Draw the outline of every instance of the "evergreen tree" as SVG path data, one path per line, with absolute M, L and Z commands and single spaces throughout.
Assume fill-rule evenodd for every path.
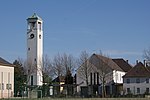
M 67 95 L 73 95 L 73 78 L 71 73 L 70 70 L 68 70 L 65 77 L 65 84 L 67 92 Z
M 70 70 L 68 70 L 65 78 L 65 84 L 73 84 L 73 78 L 71 73 Z
M 25 88 L 26 76 L 24 73 L 24 70 L 21 63 L 17 60 L 16 60 L 12 63 L 15 65 L 14 70 L 14 96 L 22 96 L 22 94 Z

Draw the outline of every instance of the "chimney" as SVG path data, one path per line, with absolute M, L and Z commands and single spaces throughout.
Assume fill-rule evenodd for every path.
M 138 60 L 136 60 L 136 64 L 138 64 Z
M 143 60 L 144 65 L 146 68 L 146 60 Z
M 128 60 L 125 61 L 128 63 Z
M 144 66 L 147 67 L 148 65 L 147 66 L 147 61 L 146 60 L 142 61 L 144 62 Z

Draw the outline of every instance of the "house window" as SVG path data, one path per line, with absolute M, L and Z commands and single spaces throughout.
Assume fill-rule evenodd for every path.
M 147 77 L 146 82 L 147 83 L 149 83 L 149 79 Z
M 140 83 L 140 79 L 138 77 L 136 80 L 136 83 Z
M 39 39 L 41 39 L 41 35 L 39 35 Z
M 116 82 L 117 84 L 118 77 L 118 73 L 116 73 Z
M 131 90 L 130 92 L 130 88 L 127 88 L 127 93 L 130 94 Z
M 130 79 L 127 79 L 127 83 L 129 84 L 130 83 Z
M 94 86 L 96 83 L 96 73 L 94 73 Z
M 12 85 L 10 84 L 6 84 L 6 89 L 11 90 L 12 89 Z
M 99 73 L 97 71 L 97 86 L 99 83 Z
M 42 29 L 41 22 L 38 22 L 39 29 L 41 32 Z
M 120 82 L 122 78 L 121 74 L 120 73 Z
M 34 60 L 36 63 L 36 58 Z
M 140 94 L 140 88 L 137 88 L 137 93 Z
M 149 91 L 149 88 L 146 88 L 146 92 L 148 95 Z
M 92 86 L 92 73 L 90 73 L 90 82 Z
M 2 90 L 4 90 L 4 83 L 2 83 Z
M 31 86 L 33 86 L 33 76 L 31 76 Z

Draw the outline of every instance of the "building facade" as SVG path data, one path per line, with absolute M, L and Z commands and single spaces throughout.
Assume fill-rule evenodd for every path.
M 0 59 L 0 98 L 9 98 L 13 97 L 14 89 L 14 66 L 5 60 L 1 58 Z
M 87 71 L 87 75 L 83 74 L 83 68 L 85 67 L 84 64 L 79 67 L 77 71 L 76 78 L 77 88 L 77 92 L 81 95 L 101 95 L 102 93 L 102 87 L 104 83 L 106 90 L 106 94 L 109 95 L 114 95 L 121 94 L 123 90 L 123 80 L 122 76 L 124 76 L 127 71 L 131 69 L 131 66 L 125 60 L 121 59 L 112 59 L 101 55 L 93 54 L 87 61 L 86 65 L 88 65 Z M 86 81 L 86 76 L 88 77 L 87 82 L 88 80 L 88 85 Z
M 134 66 L 136 67 L 134 67 L 128 72 L 123 76 L 124 83 L 123 84 L 124 93 L 125 95 L 128 94 L 136 95 L 143 94 L 149 94 L 150 92 L 150 74 L 149 67 L 145 66 L 140 62 L 138 63 L 136 63 L 138 64 Z

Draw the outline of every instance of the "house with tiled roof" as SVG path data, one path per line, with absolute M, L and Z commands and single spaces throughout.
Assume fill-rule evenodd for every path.
M 146 66 L 144 66 L 144 64 L 140 62 L 138 62 L 135 66 L 124 75 L 123 78 L 124 83 L 123 84 L 124 94 L 131 94 L 136 95 L 141 94 L 145 94 L 150 92 L 149 89 L 150 91 L 150 71 L 148 67 Z
M 128 59 L 126 62 L 125 60 L 121 58 L 116 58 L 118 59 L 111 59 L 123 70 L 114 70 L 114 76 L 112 77 L 114 77 L 113 81 L 114 79 L 114 84 L 115 88 L 114 86 L 113 89 L 112 88 L 114 94 L 117 95 L 122 95 L 123 91 L 123 78 L 122 77 L 133 67 L 128 63 Z
M 0 57 L 0 98 L 8 98 L 13 97 L 14 89 L 14 65 L 12 64 Z
M 128 71 L 132 68 L 130 64 L 128 64 L 128 62 L 123 59 L 111 59 L 111 58 L 96 54 L 93 54 L 88 60 L 89 65 L 90 65 L 88 71 L 89 69 L 88 76 L 89 85 L 91 88 L 89 90 L 93 92 L 89 94 L 94 94 L 98 93 L 100 96 L 102 92 L 102 79 L 101 81 L 102 70 L 105 71 L 106 76 L 104 80 L 106 82 L 105 87 L 106 85 L 106 94 L 109 95 L 113 95 L 121 94 L 121 93 L 123 90 L 123 80 L 122 76 L 124 76 L 127 71 Z M 84 93 L 81 91 L 88 91 L 86 87 L 86 83 L 84 79 L 83 81 L 82 75 L 80 73 L 83 66 L 82 65 L 78 68 L 76 76 L 77 77 L 76 80 L 77 84 L 80 84 L 77 87 L 77 92 Z

